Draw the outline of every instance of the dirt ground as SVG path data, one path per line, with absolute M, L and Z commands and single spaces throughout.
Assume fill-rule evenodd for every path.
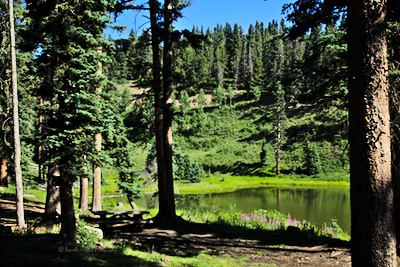
M 295 233 L 278 233 L 265 235 L 256 231 L 242 231 L 238 229 L 231 229 L 216 227 L 210 224 L 195 224 L 189 223 L 159 226 L 150 223 L 143 226 L 140 231 L 133 231 L 127 228 L 119 228 L 111 229 L 105 233 L 106 237 L 130 244 L 133 248 L 146 251 L 150 248 L 160 253 L 172 256 L 194 256 L 200 253 L 204 253 L 218 257 L 229 255 L 245 258 L 246 264 L 268 263 L 278 266 L 351 266 L 350 250 L 348 244 L 339 242 L 338 245 L 324 245 L 313 241 L 307 242 L 304 237 Z M 3 232 L 11 227 L 15 227 L 15 205 L 13 201 L 0 198 L 0 211 L 1 217 L 0 226 Z M 44 203 L 32 202 L 25 202 L 26 217 L 32 219 L 44 213 Z M 33 230 L 38 233 L 43 232 L 44 228 L 39 226 Z

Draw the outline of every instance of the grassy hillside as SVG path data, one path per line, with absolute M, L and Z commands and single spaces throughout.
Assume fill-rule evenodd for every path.
M 212 102 L 201 109 L 196 105 L 191 104 L 189 110 L 182 112 L 182 108 L 177 107 L 174 125 L 174 142 L 179 143 L 183 152 L 189 154 L 192 159 L 197 158 L 209 176 L 220 176 L 226 174 L 233 176 L 274 176 L 276 147 L 273 127 L 270 97 L 264 95 L 259 102 L 248 98 L 243 94 L 237 93 L 231 106 L 228 101 L 220 106 Z M 281 171 L 283 175 L 303 177 L 307 174 L 305 164 L 309 151 L 304 150 L 307 142 L 311 148 L 315 150 L 321 167 L 321 173 L 313 176 L 315 178 L 333 180 L 348 180 L 348 163 L 346 134 L 342 118 L 347 114 L 334 106 L 329 108 L 310 104 L 298 104 L 287 107 L 286 112 L 287 119 L 285 123 L 284 144 L 282 148 Z M 137 146 L 137 162 L 139 167 L 144 168 L 145 160 L 151 145 L 144 146 Z M 268 148 L 265 165 L 260 163 L 260 154 L 264 137 L 266 139 Z M 191 101 L 198 101 L 195 97 Z

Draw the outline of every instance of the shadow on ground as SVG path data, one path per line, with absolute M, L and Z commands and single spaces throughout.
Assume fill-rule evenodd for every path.
M 161 265 L 157 263 L 143 260 L 137 257 L 124 255 L 121 250 L 115 250 L 102 247 L 97 247 L 93 249 L 83 249 L 78 246 L 68 246 L 60 244 L 58 235 L 35 234 L 31 235 L 18 236 L 14 235 L 8 236 L 0 236 L 0 249 L 1 266 L 41 266 L 63 266 L 67 267 L 74 266 L 102 266 L 106 267 L 125 266 L 147 266 L 156 267 Z
M 133 248 L 138 250 L 149 251 L 154 250 L 158 252 L 172 256 L 191 257 L 202 253 L 206 253 L 212 255 L 219 255 L 231 250 L 249 249 L 253 250 L 262 249 L 285 251 L 285 247 L 290 247 L 286 251 L 309 252 L 333 251 L 339 248 L 348 250 L 350 246 L 349 242 L 331 238 L 318 236 L 310 232 L 302 231 L 293 227 L 289 231 L 283 230 L 270 231 L 264 230 L 253 230 L 241 227 L 237 227 L 224 224 L 204 224 L 184 222 L 180 224 L 167 224 L 162 226 L 153 224 L 149 224 L 143 227 L 142 231 L 136 232 L 131 231 L 130 228 L 121 228 L 106 232 L 108 236 L 114 238 L 120 238 L 130 243 Z

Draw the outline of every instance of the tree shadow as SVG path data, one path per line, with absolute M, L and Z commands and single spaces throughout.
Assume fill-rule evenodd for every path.
M 153 250 L 171 256 L 192 257 L 204 253 L 211 255 L 221 255 L 225 248 L 246 249 L 273 249 L 279 246 L 279 250 L 285 250 L 285 246 L 295 246 L 298 252 L 305 251 L 310 252 L 309 248 L 319 246 L 325 250 L 330 247 L 350 249 L 350 242 L 340 240 L 328 237 L 319 236 L 311 231 L 303 231 L 294 227 L 287 230 L 276 230 L 272 231 L 268 230 L 247 229 L 247 228 L 220 223 L 205 224 L 185 222 L 179 225 L 152 225 L 142 232 L 123 231 L 118 233 L 118 237 L 128 241 L 134 249 L 145 251 Z M 286 249 L 293 252 L 293 249 Z M 321 252 L 318 249 L 314 252 Z
M 148 261 L 134 256 L 125 255 L 121 249 L 111 249 L 98 246 L 91 249 L 84 249 L 78 246 L 67 246 L 59 244 L 59 235 L 39 234 L 29 235 L 18 236 L 14 235 L 4 236 L 0 236 L 0 245 L 2 248 L 0 251 L 0 257 L 2 260 L 2 266 L 74 266 L 78 264 L 80 266 L 102 266 L 106 267 L 123 266 L 147 266 L 156 267 L 161 265 L 157 263 Z

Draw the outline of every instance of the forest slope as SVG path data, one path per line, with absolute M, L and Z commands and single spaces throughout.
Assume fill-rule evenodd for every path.
M 275 171 L 276 153 L 276 144 L 277 140 L 273 118 L 273 97 L 265 94 L 259 100 L 238 91 L 230 102 L 226 94 L 224 99 L 220 104 L 216 103 L 216 95 L 206 94 L 208 100 L 213 99 L 203 106 L 199 105 L 198 95 L 191 97 L 190 108 L 184 110 L 182 102 L 177 100 L 174 127 L 174 142 L 179 145 L 183 153 L 187 153 L 191 158 L 199 161 L 208 175 L 257 176 L 273 176 Z M 311 103 L 294 103 L 285 107 L 285 112 L 287 119 L 283 122 L 284 126 L 281 141 L 281 171 L 283 175 L 290 174 L 299 177 L 310 176 L 324 180 L 348 180 L 348 165 L 346 131 L 346 125 L 343 121 L 346 112 L 336 107 L 326 107 Z M 146 166 L 146 158 L 151 147 L 151 141 L 145 145 L 136 143 L 136 160 L 142 171 Z M 264 141 L 266 149 L 265 162 L 261 163 L 260 156 Z M 317 172 L 309 173 L 310 163 L 317 165 Z M 128 116 L 143 116 L 143 114 L 135 114 L 133 110 Z M 310 162 L 310 153 L 315 155 L 314 162 Z M 133 128 L 130 135 L 138 135 Z M 132 118 L 127 121 L 138 121 Z M 135 105 L 145 105 L 141 102 Z

